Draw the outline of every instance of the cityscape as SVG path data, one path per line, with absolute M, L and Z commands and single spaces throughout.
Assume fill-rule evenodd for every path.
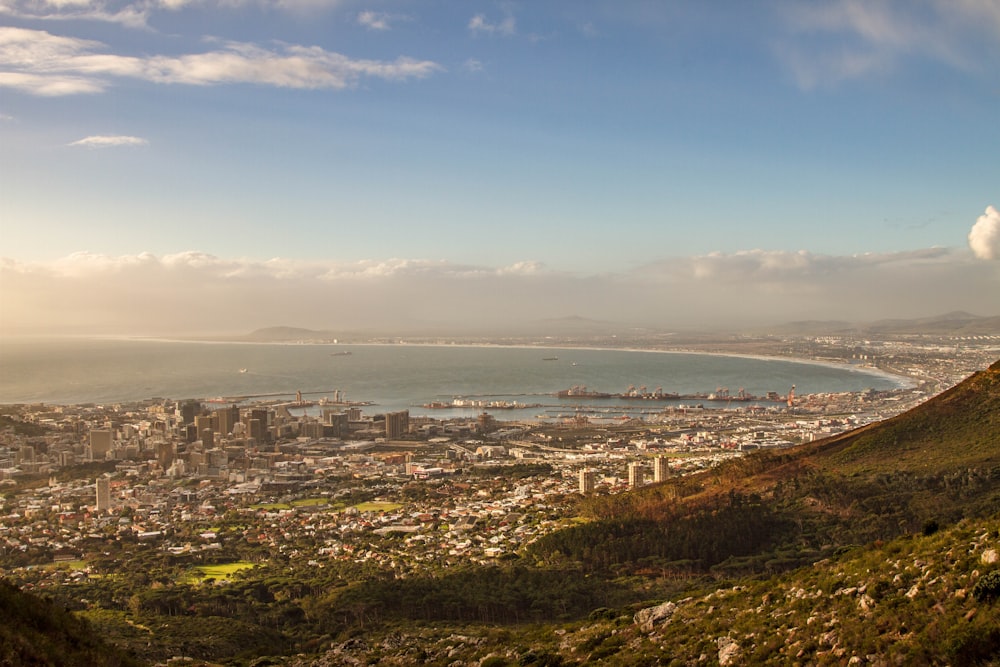
M 956 337 L 868 341 L 870 351 L 877 349 L 884 369 L 907 378 L 905 389 L 788 396 L 773 404 L 729 403 L 714 409 L 703 404 L 665 406 L 642 415 L 599 415 L 581 403 L 573 417 L 509 422 L 486 410 L 463 417 L 443 419 L 401 411 L 380 414 L 362 402 L 325 402 L 319 415 L 306 415 L 302 394 L 219 406 L 216 399 L 154 399 L 109 405 L 7 405 L 0 461 L 6 500 L 0 533 L 4 567 L 31 589 L 89 575 L 94 550 L 109 539 L 124 545 L 138 541 L 177 558 L 211 552 L 233 559 L 235 543 L 250 539 L 281 551 L 307 533 L 314 547 L 297 555 L 317 567 L 329 558 L 367 561 L 406 571 L 426 563 L 488 562 L 509 555 L 564 523 L 567 499 L 575 494 L 613 494 L 712 467 L 752 451 L 786 448 L 824 438 L 899 414 L 988 364 L 996 354 L 998 336 Z M 784 346 L 819 356 L 858 355 L 858 341 L 825 337 L 782 340 Z M 221 517 L 235 514 L 252 525 L 235 534 L 208 529 Z M 376 549 L 371 541 L 387 535 L 404 536 Z M 94 471 L 90 477 L 61 474 L 82 467 Z

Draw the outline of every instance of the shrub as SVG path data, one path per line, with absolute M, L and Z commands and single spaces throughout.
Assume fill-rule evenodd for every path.
M 995 570 L 985 574 L 977 581 L 972 590 L 973 595 L 975 599 L 981 602 L 990 602 L 1000 597 L 1000 570 Z

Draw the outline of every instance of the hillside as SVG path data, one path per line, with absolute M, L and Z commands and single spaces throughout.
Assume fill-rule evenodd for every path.
M 365 586 L 340 602 L 365 598 L 386 624 L 377 633 L 339 644 L 317 664 L 337 664 L 362 655 L 379 655 L 383 664 L 406 664 L 418 653 L 427 664 L 472 664 L 481 659 L 492 665 L 803 664 L 991 664 L 1000 656 L 1000 455 L 1000 362 L 923 405 L 887 422 L 786 452 L 757 454 L 710 471 L 625 494 L 587 499 L 579 510 L 589 521 L 547 536 L 530 547 L 525 558 L 567 594 L 546 590 L 535 603 L 550 607 L 546 621 L 521 622 L 498 618 L 505 629 L 475 625 L 447 613 L 461 603 L 499 613 L 514 589 L 502 583 L 530 575 L 501 567 L 463 574 L 460 581 L 400 582 L 389 591 Z M 431 592 L 433 628 L 412 625 L 422 618 L 405 604 L 420 589 Z
M 708 472 L 625 494 L 590 498 L 581 503 L 580 513 L 592 521 L 545 537 L 532 547 L 537 557 L 545 562 L 566 558 L 593 572 L 638 571 L 657 568 L 683 574 L 725 571 L 749 573 L 775 571 L 831 555 L 842 546 L 889 539 L 921 530 L 926 523 L 950 524 L 967 517 L 982 517 L 1000 511 L 1000 366 L 999 362 L 928 402 L 890 420 L 792 450 L 759 453 L 724 464 Z
M 140 663 L 104 642 L 87 622 L 53 603 L 20 591 L 5 581 L 0 580 L 0 617 L 4 618 L 0 626 L 0 665 L 26 665 L 60 667 L 64 665 L 88 665 L 96 667 L 129 667 Z

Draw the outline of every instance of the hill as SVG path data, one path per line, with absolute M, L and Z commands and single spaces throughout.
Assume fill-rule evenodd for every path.
M 302 341 L 325 341 L 334 339 L 337 335 L 327 331 L 320 331 L 294 327 L 281 326 L 258 329 L 246 335 L 244 340 L 258 342 L 279 342 Z
M 980 316 L 960 311 L 956 311 L 936 316 L 906 319 L 888 319 L 868 322 L 826 321 L 804 321 L 792 322 L 768 328 L 768 333 L 788 335 L 857 335 L 861 336 L 910 335 L 946 335 L 950 336 L 995 335 L 1000 334 L 1000 316 Z
M 756 454 L 709 471 L 629 493 L 582 500 L 578 511 L 588 521 L 543 537 L 527 549 L 521 574 L 514 565 L 384 586 L 362 586 L 333 605 L 357 604 L 363 598 L 394 630 L 341 644 L 323 658 L 335 663 L 364 654 L 380 654 L 388 664 L 406 664 L 408 647 L 418 646 L 428 663 L 486 660 L 495 665 L 532 664 L 730 664 L 947 664 L 986 664 L 1000 657 L 1000 366 L 999 361 L 949 391 L 887 422 L 784 452 Z M 525 582 L 538 575 L 547 586 L 527 585 L 546 620 L 525 624 L 504 618 L 504 602 L 524 594 L 508 582 Z M 506 628 L 501 631 L 474 624 L 475 610 L 490 610 Z M 429 617 L 406 604 L 420 590 L 434 611 Z M 432 630 L 411 625 L 412 621 L 437 621 Z M 477 637 L 470 647 L 455 637 Z M 463 606 L 472 611 L 448 615 Z
M 96 667 L 128 667 L 141 664 L 131 657 L 105 643 L 87 622 L 53 603 L 19 590 L 5 581 L 0 580 L 0 606 L 3 622 L 0 626 L 0 665 L 27 665 L 60 667 L 64 665 L 88 665 Z

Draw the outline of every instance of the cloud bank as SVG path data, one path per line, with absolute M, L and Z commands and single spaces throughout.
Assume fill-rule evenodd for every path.
M 977 219 L 968 236 L 969 246 L 977 258 L 988 260 L 995 260 L 1000 259 L 1000 212 L 994 206 L 988 206 L 984 214 Z
M 117 78 L 137 79 L 154 83 L 191 85 L 250 84 L 299 89 L 343 89 L 356 85 L 363 77 L 392 81 L 424 78 L 444 68 L 436 63 L 400 57 L 393 61 L 356 59 L 320 48 L 285 44 L 271 50 L 251 43 L 231 42 L 216 51 L 175 56 L 129 56 L 106 53 L 105 45 L 97 41 L 58 36 L 44 31 L 7 27 L 0 29 L 0 66 L 9 70 L 0 74 L 0 87 L 14 88 L 30 94 L 51 96 L 102 92 Z
M 456 333 L 512 330 L 516 325 L 572 315 L 631 325 L 681 329 L 750 327 L 806 319 L 874 320 L 889 317 L 921 317 L 960 309 L 984 315 L 998 314 L 995 296 L 1000 285 L 1000 266 L 955 250 L 933 248 L 914 252 L 840 256 L 757 250 L 662 260 L 621 274 L 583 275 L 552 271 L 532 260 L 495 268 L 424 259 L 365 260 L 352 262 L 225 258 L 194 251 L 162 256 L 145 253 L 121 256 L 78 253 L 50 262 L 27 263 L 0 259 L 1 330 L 7 333 L 65 332 L 138 334 L 237 333 L 279 324 L 325 329 L 405 331 L 431 327 Z

